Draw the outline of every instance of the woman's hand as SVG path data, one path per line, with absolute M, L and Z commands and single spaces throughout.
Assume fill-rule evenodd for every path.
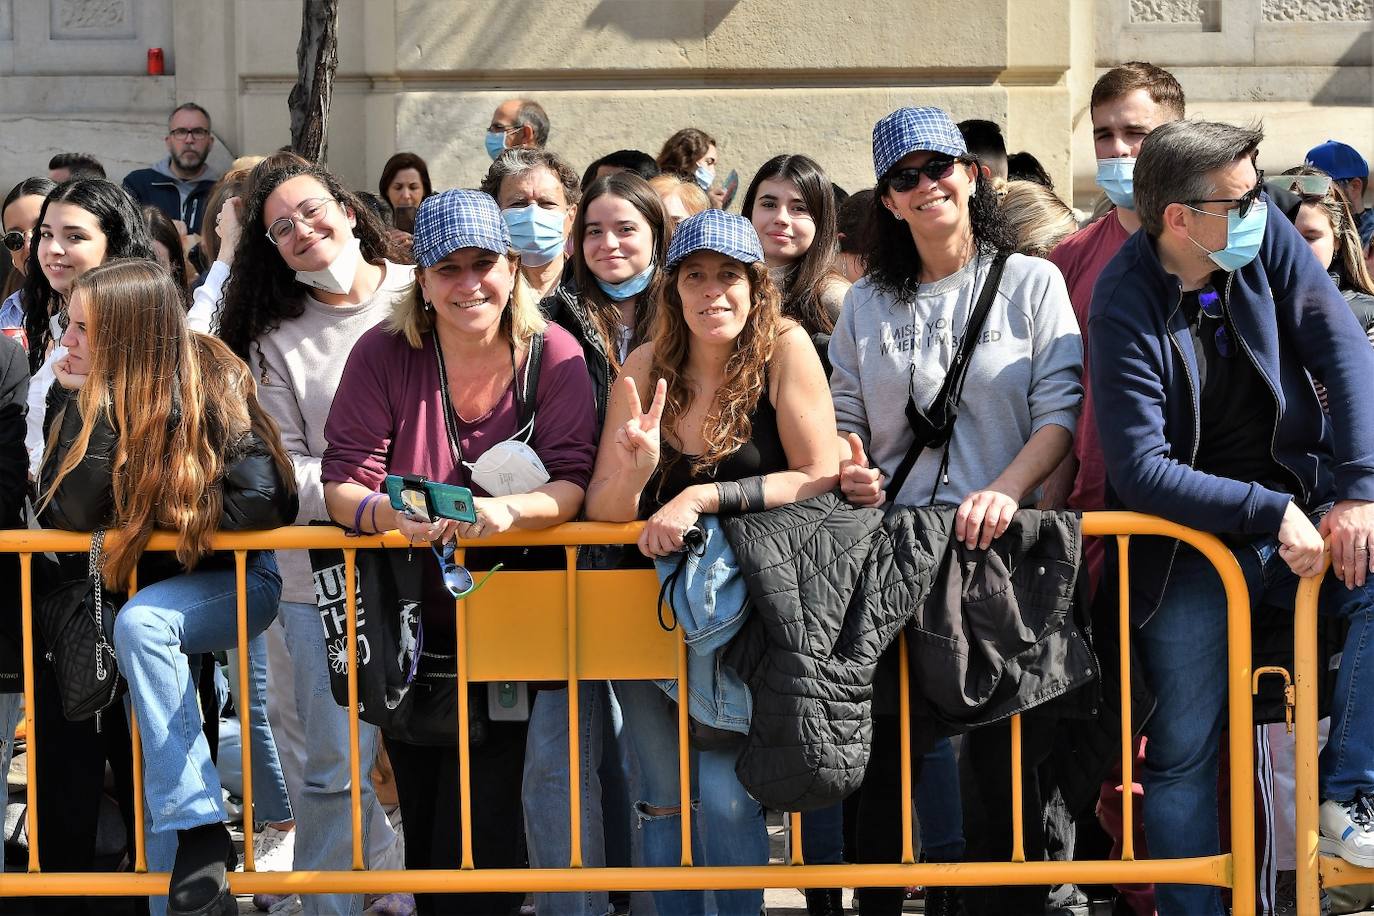
M 419 541 L 441 543 L 452 539 L 460 522 L 448 519 L 440 519 L 433 521 L 418 519 L 405 513 L 397 513 L 396 518 L 396 529 L 412 543 Z
M 987 549 L 995 538 L 1000 536 L 1006 531 L 1018 506 L 1018 501 L 1008 494 L 991 488 L 970 493 L 959 506 L 955 518 L 955 539 L 969 548 Z
M 457 522 L 456 535 L 465 540 L 472 540 L 507 532 L 515 525 L 517 515 L 507 500 L 499 497 L 475 497 L 473 501 L 477 519 L 476 523 Z
M 388 229 L 387 234 L 390 242 L 397 247 L 407 252 L 411 252 L 413 245 L 413 234 L 397 229 Z
M 74 391 L 80 389 L 84 384 L 87 378 L 87 374 L 72 371 L 70 357 L 65 357 L 53 363 L 53 370 L 57 381 L 63 388 Z
M 667 503 L 645 522 L 638 544 L 641 553 L 650 558 L 669 555 L 682 549 L 684 536 L 697 522 L 703 508 L 697 498 L 694 487 L 690 487 Z
M 231 263 L 241 235 L 241 227 L 239 217 L 241 205 L 240 197 L 234 196 L 225 199 L 218 214 L 216 215 L 214 229 L 220 240 L 220 246 L 217 259 L 227 264 Z
M 862 442 L 857 434 L 850 432 L 847 437 L 851 457 L 840 462 L 840 482 L 841 490 L 847 501 L 856 506 L 863 507 L 879 507 L 886 501 L 886 494 L 882 487 L 884 482 L 879 469 L 870 467 Z
M 622 464 L 639 471 L 650 470 L 657 465 L 660 455 L 661 437 L 660 424 L 666 400 L 666 381 L 662 379 L 657 382 L 653 401 L 647 413 L 642 411 L 642 403 L 633 377 L 626 376 L 621 382 L 635 407 L 630 418 L 616 433 L 614 442 Z

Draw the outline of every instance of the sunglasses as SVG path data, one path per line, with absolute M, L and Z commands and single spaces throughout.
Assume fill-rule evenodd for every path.
M 1333 181 L 1328 175 L 1293 175 L 1291 176 L 1279 176 L 1267 179 L 1265 183 L 1271 191 L 1280 190 L 1295 193 L 1305 198 L 1324 198 L 1330 190 Z
M 1257 181 L 1254 187 L 1239 198 L 1197 199 L 1184 202 L 1188 204 L 1222 203 L 1234 205 L 1228 209 L 1234 209 L 1237 213 L 1238 217 L 1242 219 L 1246 217 L 1259 197 L 1264 187 L 1264 170 L 1257 170 Z
M 918 187 L 922 175 L 929 177 L 933 182 L 949 177 L 958 161 L 951 157 L 935 157 L 918 167 L 907 167 L 896 169 L 888 175 L 888 184 L 892 191 L 906 192 Z
M 440 569 L 444 585 L 453 598 L 461 599 L 473 593 L 485 584 L 504 565 L 499 563 L 488 572 L 481 581 L 474 584 L 474 579 L 471 573 L 455 560 L 455 541 L 449 541 L 441 545 L 431 545 Z
M 4 233 L 3 240 L 4 245 L 10 252 L 18 252 L 22 250 L 26 240 L 26 233 L 17 230 L 14 230 Z

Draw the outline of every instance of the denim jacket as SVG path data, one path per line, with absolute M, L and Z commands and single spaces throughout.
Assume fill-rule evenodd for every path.
M 663 598 L 682 628 L 688 651 L 689 713 L 694 720 L 717 729 L 748 734 L 753 701 L 748 687 L 737 673 L 722 661 L 723 650 L 744 624 L 749 607 L 747 590 L 733 551 L 715 516 L 703 516 L 699 522 L 705 536 L 703 545 L 674 556 L 657 558 L 655 567 L 666 590 Z M 677 680 L 661 680 L 656 682 L 670 697 L 677 698 Z

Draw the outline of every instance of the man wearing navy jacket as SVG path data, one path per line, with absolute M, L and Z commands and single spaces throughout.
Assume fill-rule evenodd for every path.
M 1359 865 L 1374 866 L 1374 579 L 1374 416 L 1359 390 L 1374 378 L 1374 353 L 1346 303 L 1292 225 L 1267 198 L 1255 162 L 1262 131 L 1186 119 L 1157 127 L 1143 143 L 1133 176 L 1136 210 L 1142 226 L 1104 270 L 1095 288 L 1088 328 L 1092 353 L 1091 379 L 1109 484 L 1109 503 L 1218 534 L 1231 548 L 1245 575 L 1253 607 L 1291 604 L 1299 578 L 1317 573 L 1324 561 L 1323 537 L 1330 538 L 1332 569 L 1321 591 L 1321 611 L 1351 620 L 1336 684 L 1330 738 L 1321 759 L 1322 848 Z M 1149 538 L 1132 541 L 1131 611 L 1144 674 L 1158 702 L 1146 726 L 1145 826 L 1152 856 L 1204 856 L 1218 853 L 1217 761 L 1226 703 L 1226 602 L 1220 579 L 1202 555 L 1172 540 Z M 1217 888 L 1160 884 L 1156 896 L 1160 916 L 1220 916 L 1225 912 Z M 1331 416 L 1323 414 L 1310 378 L 1326 384 Z

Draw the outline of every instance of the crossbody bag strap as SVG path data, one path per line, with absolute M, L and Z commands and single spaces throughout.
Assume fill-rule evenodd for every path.
M 956 400 L 961 397 L 963 385 L 973 353 L 1000 284 L 1000 280 L 1009 252 L 999 251 L 994 258 L 964 330 L 963 338 L 939 390 L 931 403 L 938 404 L 954 393 Z M 885 488 L 888 494 L 889 502 L 895 500 L 924 448 L 924 444 L 914 439 Z
M 524 369 L 524 380 L 516 387 L 517 407 L 517 430 L 522 432 L 532 425 L 537 411 L 537 398 L 542 359 L 542 353 L 544 342 L 544 333 L 540 332 L 532 336 L 529 343 L 529 349 Z
M 104 682 L 107 676 L 104 661 L 105 650 L 113 651 L 106 639 L 103 617 L 104 611 L 103 578 L 102 564 L 105 529 L 98 529 L 92 533 L 88 561 L 88 582 L 93 590 L 95 622 L 95 638 L 96 642 L 95 663 L 97 680 Z

